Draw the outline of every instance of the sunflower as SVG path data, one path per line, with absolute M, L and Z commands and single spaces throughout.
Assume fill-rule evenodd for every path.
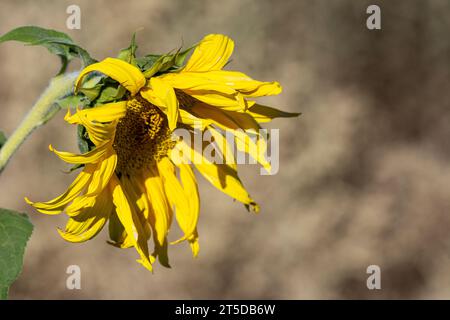
M 257 81 L 240 72 L 221 70 L 228 62 L 234 47 L 233 40 L 223 35 L 213 34 L 205 37 L 196 47 L 187 63 L 181 69 L 156 75 L 147 79 L 139 68 L 120 59 L 109 58 L 89 66 L 81 71 L 75 83 L 75 93 L 79 90 L 88 74 L 97 72 L 118 82 L 127 92 L 123 100 L 105 104 L 88 109 L 79 109 L 73 114 L 68 112 L 65 119 L 69 124 L 83 125 L 93 146 L 90 151 L 80 154 L 58 151 L 50 145 L 49 149 L 65 162 L 84 167 L 65 193 L 47 202 L 33 202 L 24 199 L 41 213 L 53 215 L 65 212 L 69 217 L 66 228 L 57 232 L 66 240 L 72 242 L 83 242 L 92 238 L 101 231 L 108 220 L 110 244 L 122 248 L 134 247 L 140 255 L 139 262 L 150 271 L 156 258 L 164 266 L 169 267 L 168 254 L 168 235 L 174 216 L 183 234 L 181 238 L 170 243 L 189 242 L 194 258 L 199 252 L 197 225 L 199 217 L 199 194 L 192 164 L 207 180 L 224 193 L 241 202 L 249 209 L 256 211 L 260 208 L 249 195 L 239 179 L 235 162 L 224 133 L 228 131 L 235 136 L 237 149 L 248 153 L 269 171 L 270 165 L 264 156 L 265 139 L 259 135 L 260 123 L 267 122 L 277 117 L 290 117 L 299 115 L 256 104 L 251 98 L 278 94 L 282 91 L 279 83 Z M 194 133 L 194 126 L 210 133 L 227 159 L 226 163 L 214 163 L 184 140 L 174 140 L 172 133 L 179 127 Z M 148 241 L 152 236 L 154 245 L 153 253 L 149 251 Z M 257 136 L 256 141 L 249 139 L 250 135 Z

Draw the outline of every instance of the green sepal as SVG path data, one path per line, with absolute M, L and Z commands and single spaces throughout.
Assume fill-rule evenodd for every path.
M 187 56 L 190 52 L 196 45 L 181 52 L 181 48 L 177 50 L 174 54 L 154 55 L 148 55 L 142 58 L 138 59 L 138 65 L 143 65 L 144 69 L 140 69 L 143 71 L 145 77 L 149 78 L 157 74 L 165 72 L 169 72 L 178 70 L 182 67 Z M 146 65 L 149 68 L 145 69 Z
M 102 90 L 100 95 L 96 101 L 97 104 L 102 104 L 111 102 L 116 100 L 120 100 L 125 94 L 126 93 L 126 89 L 122 86 L 118 86 L 117 88 L 113 87 L 107 87 Z
M 62 109 L 71 109 L 79 108 L 81 109 L 88 105 L 89 105 L 90 101 L 86 96 L 80 95 L 75 95 L 71 94 L 56 101 L 56 104 Z

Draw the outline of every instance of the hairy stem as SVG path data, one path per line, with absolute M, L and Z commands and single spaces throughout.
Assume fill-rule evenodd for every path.
M 61 98 L 70 93 L 73 88 L 74 82 L 79 72 L 74 72 L 76 73 L 64 74 L 56 77 L 51 80 L 49 85 L 46 90 L 45 90 L 13 133 L 7 140 L 0 150 L 0 173 L 2 172 L 10 159 L 20 146 L 33 131 L 47 122 L 59 111 L 60 107 L 54 104 L 56 101 Z

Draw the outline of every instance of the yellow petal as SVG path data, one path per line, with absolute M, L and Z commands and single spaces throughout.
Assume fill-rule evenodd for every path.
M 201 103 L 197 103 L 190 108 L 188 111 L 198 118 L 208 120 L 219 126 L 219 127 L 234 130 L 240 129 L 245 130 L 249 130 L 255 133 L 257 133 L 260 127 L 256 121 L 249 115 L 245 113 L 218 109 L 214 107 L 207 104 Z
M 203 130 L 204 128 L 212 123 L 213 122 L 207 119 L 202 119 L 197 117 L 193 115 L 187 111 L 182 109 L 179 109 L 180 115 L 180 122 L 190 127 Z
M 188 220 L 188 225 L 186 229 L 190 231 L 185 233 L 187 238 L 191 239 L 194 237 L 198 238 L 197 231 L 197 224 L 199 219 L 200 205 L 200 201 L 197 183 L 194 173 L 190 165 L 184 164 L 179 164 L 178 166 L 180 170 L 180 176 L 186 197 L 188 199 L 190 212 Z
M 245 110 L 246 104 L 243 95 L 231 87 L 222 82 L 218 82 L 210 77 L 209 76 L 209 72 L 202 73 L 188 72 L 183 72 L 179 73 L 169 73 L 158 77 L 163 81 L 168 83 L 171 87 L 182 90 L 187 94 L 199 100 L 212 105 L 229 110 Z
M 174 130 L 175 129 L 179 114 L 178 109 L 178 101 L 176 97 L 174 89 L 169 84 L 162 80 L 157 78 L 151 78 L 150 81 L 151 88 L 141 91 L 141 96 L 153 104 L 161 108 L 166 114 L 168 119 L 169 129 Z
M 250 207 L 256 212 L 260 209 L 258 206 L 249 195 L 242 184 L 239 178 L 236 170 L 225 164 L 217 164 L 211 163 L 208 159 L 203 157 L 197 150 L 191 148 L 184 142 L 181 141 L 177 143 L 177 147 L 182 151 L 184 155 L 188 157 L 192 163 L 194 163 L 199 172 L 213 185 L 218 189 L 226 194 Z M 196 157 L 200 157 L 202 159 L 201 163 L 193 161 Z
M 85 127 L 89 136 L 89 138 L 94 144 L 94 145 L 98 146 L 114 138 L 117 121 L 114 121 L 108 124 L 98 123 L 94 123 L 90 121 L 85 117 L 79 114 L 80 110 L 72 116 L 69 110 L 64 119 L 69 123 L 74 124 L 79 124 Z
M 199 246 L 199 240 L 197 231 L 196 229 L 194 236 L 188 240 L 190 244 L 190 246 L 194 257 L 195 259 L 198 255 L 200 247 Z
M 205 103 L 209 105 L 217 107 L 221 109 L 235 111 L 245 111 L 246 107 L 246 103 L 243 97 L 239 92 L 233 95 L 228 95 L 220 93 L 213 91 L 197 91 L 185 90 L 184 92 L 196 99 Z
M 58 229 L 59 234 L 66 240 L 70 242 L 83 242 L 90 239 L 100 232 L 108 218 L 112 210 L 112 203 L 109 194 L 109 190 L 96 197 L 94 206 L 85 208 L 82 214 L 74 218 L 69 218 L 69 220 L 64 231 Z
M 26 202 L 31 205 L 35 208 L 40 212 L 46 214 L 58 214 L 62 212 L 67 205 L 69 203 L 75 199 L 87 186 L 91 179 L 95 166 L 91 165 L 87 165 L 84 169 L 76 178 L 68 188 L 66 192 L 59 196 L 54 199 L 47 202 L 38 202 L 32 203 L 28 198 L 24 198 Z
M 145 181 L 145 186 L 148 197 L 152 208 L 150 217 L 149 218 L 150 222 L 154 227 L 154 237 L 159 245 L 163 247 L 168 232 L 171 220 L 171 214 L 170 209 L 166 195 L 164 190 L 164 186 L 160 176 L 156 169 L 150 168 L 149 172 L 146 172 L 144 177 Z
M 95 163 L 101 160 L 107 152 L 112 148 L 109 143 L 105 143 L 97 147 L 91 151 L 80 155 L 68 152 L 64 152 L 55 150 L 51 145 L 49 147 L 50 151 L 54 152 L 59 158 L 68 163 L 75 164 L 80 164 Z
M 148 241 L 151 235 L 151 230 L 150 225 L 148 221 L 149 213 L 149 203 L 146 192 L 145 194 L 140 190 L 137 182 L 135 178 L 125 176 L 121 178 L 123 187 L 126 193 L 129 197 L 130 204 L 134 205 L 138 216 L 143 227 L 144 233 Z
M 113 241 L 108 241 L 108 243 L 114 246 L 121 248 L 129 248 L 133 246 L 133 241 L 131 237 L 129 237 L 119 219 L 116 213 L 117 212 L 112 212 L 112 213 L 109 218 L 109 233 L 110 239 Z
M 117 155 L 114 153 L 108 153 L 100 163 L 98 163 L 96 168 L 92 175 L 92 177 L 85 194 L 74 199 L 72 203 L 66 207 L 66 211 L 67 215 L 72 216 L 76 216 L 82 212 L 85 207 L 90 206 L 94 203 L 95 197 L 104 191 L 107 187 L 111 178 L 114 174 L 117 162 Z
M 200 71 L 219 70 L 223 68 L 228 61 L 234 49 L 234 42 L 227 36 L 219 34 L 210 34 L 205 37 L 196 48 L 184 69 L 186 71 Z
M 198 205 L 195 201 L 191 203 L 194 200 L 188 198 L 197 196 L 198 200 L 198 193 L 194 193 L 192 183 L 191 181 L 186 181 L 188 189 L 185 190 L 175 175 L 175 170 L 174 166 L 168 158 L 165 157 L 158 162 L 158 169 L 163 179 L 165 192 L 170 203 L 176 207 L 176 219 L 181 229 L 184 233 L 184 237 L 176 241 L 176 243 L 184 240 L 190 237 L 194 233 L 198 218 Z M 184 180 L 189 179 L 184 171 Z
M 257 161 L 270 173 L 271 166 L 265 156 L 267 148 L 266 140 L 259 132 L 260 127 L 256 121 L 248 114 L 238 112 L 221 110 L 205 104 L 197 104 L 191 107 L 190 112 L 200 118 L 209 119 L 213 121 L 213 123 L 223 129 L 228 130 L 236 137 L 236 145 L 239 150 L 248 153 Z M 249 137 L 249 133 L 253 135 L 253 137 Z
M 89 121 L 94 122 L 92 121 L 99 122 L 110 122 L 115 120 L 119 120 L 121 118 L 125 116 L 127 108 L 127 101 L 121 101 L 119 102 L 109 103 L 91 108 L 78 111 L 78 116 L 86 117 Z
M 212 126 L 208 126 L 208 130 L 214 138 L 214 141 L 220 151 L 224 161 L 224 163 L 228 165 L 235 170 L 237 170 L 237 166 L 233 148 L 230 145 L 227 139 L 217 130 L 213 127 Z
M 260 97 L 264 96 L 277 95 L 281 93 L 282 89 L 281 85 L 277 82 L 264 82 L 255 80 L 243 73 L 234 71 L 229 71 L 220 70 L 216 71 L 212 71 L 205 74 L 210 80 L 219 83 L 226 85 L 241 93 L 246 97 Z
M 127 63 L 122 60 L 114 58 L 107 58 L 100 62 L 92 64 L 82 70 L 76 81 L 76 91 L 78 90 L 81 84 L 82 80 L 88 73 L 96 71 L 104 74 L 110 77 L 120 83 L 124 87 L 133 95 L 134 95 L 144 86 L 146 81 L 144 76 L 140 70 L 132 65 Z
M 113 202 L 116 208 L 117 215 L 127 234 L 132 237 L 135 247 L 141 258 L 138 262 L 152 272 L 152 267 L 149 254 L 147 241 L 140 220 L 135 211 L 134 206 L 130 205 L 129 201 L 117 177 L 114 175 L 110 181 L 110 186 L 113 198 Z

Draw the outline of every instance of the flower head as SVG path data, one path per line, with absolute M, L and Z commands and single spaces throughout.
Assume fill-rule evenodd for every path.
M 163 266 L 168 266 L 168 235 L 174 217 L 183 233 L 182 237 L 170 244 L 188 241 L 195 257 L 199 250 L 197 226 L 200 210 L 197 183 L 191 164 L 210 182 L 218 189 L 257 212 L 258 206 L 245 189 L 238 176 L 235 162 L 215 163 L 207 158 L 186 140 L 173 140 L 173 131 L 180 127 L 192 133 L 198 125 L 203 132 L 209 132 L 216 141 L 223 142 L 221 150 L 226 157 L 233 158 L 228 152 L 229 145 L 224 136 L 224 130 L 233 133 L 238 148 L 248 153 L 269 171 L 270 165 L 260 150 L 265 148 L 265 139 L 257 137 L 256 142 L 248 138 L 248 134 L 258 135 L 259 123 L 267 122 L 277 117 L 291 117 L 296 115 L 256 104 L 251 98 L 280 94 L 281 86 L 276 82 L 263 82 L 255 80 L 240 72 L 222 70 L 229 60 L 234 47 L 233 41 L 225 35 L 207 35 L 199 44 L 184 67 L 173 71 L 155 73 L 148 79 L 138 66 L 113 57 L 90 65 L 82 70 L 75 84 L 76 91 L 81 89 L 85 79 L 91 72 L 97 72 L 118 82 L 128 92 L 117 101 L 79 110 L 75 114 L 68 113 L 65 118 L 68 123 L 80 125 L 86 130 L 91 147 L 89 151 L 81 154 L 57 151 L 51 145 L 49 149 L 66 162 L 84 167 L 64 194 L 48 202 L 36 202 L 26 201 L 39 211 L 46 214 L 59 214 L 64 212 L 70 217 L 65 230 L 57 230 L 64 239 L 71 242 L 81 242 L 91 239 L 109 222 L 109 234 L 113 245 L 122 248 L 134 247 L 140 255 L 139 262 L 150 271 L 156 258 Z M 154 250 L 150 252 L 147 241 L 153 238 Z

